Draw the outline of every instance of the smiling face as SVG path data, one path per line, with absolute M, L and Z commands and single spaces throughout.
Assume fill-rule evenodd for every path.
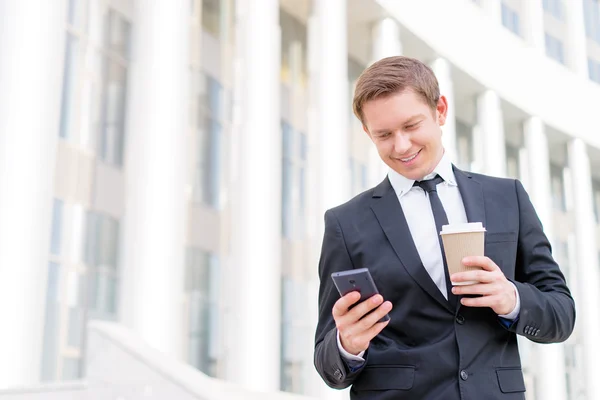
M 420 96 L 410 89 L 400 92 L 372 99 L 364 103 L 362 110 L 364 123 L 363 127 L 374 143 L 382 160 L 391 168 L 408 179 L 419 180 L 433 171 L 442 157 L 444 152 L 441 137 L 441 127 L 445 122 L 447 111 L 447 102 L 444 96 L 440 96 L 435 111 Z

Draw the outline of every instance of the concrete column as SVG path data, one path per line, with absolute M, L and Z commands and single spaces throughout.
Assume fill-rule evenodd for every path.
M 392 18 L 386 17 L 376 22 L 372 29 L 372 62 L 375 62 L 383 58 L 402 54 L 402 44 L 400 38 L 400 31 L 398 23 Z M 377 185 L 383 180 L 387 173 L 388 167 L 381 159 L 374 144 L 372 144 L 369 150 L 368 157 L 368 186 L 372 187 Z
M 442 141 L 446 152 L 453 163 L 457 163 L 457 149 L 456 130 L 455 107 L 453 84 L 451 73 L 451 66 L 447 60 L 442 58 L 438 58 L 430 65 L 436 76 L 440 87 L 440 94 L 446 97 L 448 104 L 448 113 L 445 124 L 442 128 Z
M 553 239 L 551 191 L 550 162 L 549 157 L 548 140 L 545 134 L 544 125 L 539 117 L 532 117 L 524 122 L 524 135 L 527 152 L 529 184 L 528 190 L 537 213 L 543 224 L 546 236 L 551 240 Z M 556 400 L 567 399 L 564 345 L 560 343 L 534 347 L 536 348 L 537 362 L 534 367 L 537 373 L 538 382 L 536 395 L 541 399 Z M 552 365 L 552 368 L 544 368 L 548 365 Z
M 134 330 L 149 345 L 181 360 L 183 349 L 182 298 L 183 294 L 185 255 L 185 237 L 187 209 L 185 190 L 187 181 L 186 142 L 189 76 L 189 55 L 188 38 L 189 4 L 184 2 L 165 2 L 161 0 L 135 0 L 134 5 L 135 22 L 132 40 L 132 59 L 129 70 L 130 94 L 128 99 L 126 123 L 125 184 L 125 206 L 122 243 L 123 255 L 121 266 L 123 277 L 121 292 L 120 317 L 122 322 Z
M 348 144 L 349 129 L 348 107 L 350 103 L 348 96 L 347 33 L 347 8 L 346 0 L 313 0 L 313 14 L 309 20 L 309 62 L 310 76 L 309 141 L 316 155 L 309 160 L 309 177 L 316 190 L 309 189 L 309 196 L 315 217 L 309 226 L 310 239 L 313 244 L 315 272 L 313 281 L 309 283 L 309 294 L 312 300 L 308 303 L 314 315 L 312 322 L 316 328 L 317 317 L 318 278 L 315 273 L 323 236 L 325 211 L 349 199 Z M 310 394 L 321 399 L 348 399 L 348 390 L 341 391 L 329 389 L 315 371 L 309 377 L 311 384 Z
M 238 141 L 236 152 L 237 162 L 232 166 L 234 195 L 230 200 L 232 209 L 231 248 L 233 264 L 231 268 L 236 270 L 235 287 L 232 293 L 232 324 L 235 330 L 229 342 L 232 347 L 227 360 L 228 379 L 248 389 L 260 391 L 274 391 L 280 389 L 281 297 L 281 153 L 280 102 L 281 35 L 279 24 L 279 2 L 275 0 L 254 1 L 250 0 L 240 0 L 235 3 L 237 36 L 239 44 L 236 63 L 234 138 Z
M 319 113 L 318 118 L 319 134 L 320 204 L 321 216 L 325 210 L 338 205 L 348 200 L 349 192 L 348 153 L 348 138 L 349 132 L 348 109 L 349 105 L 347 79 L 348 62 L 346 6 L 346 0 L 317 0 L 315 4 L 315 15 L 317 19 L 319 35 L 319 44 L 317 101 Z
M 565 49 L 566 63 L 575 73 L 587 79 L 588 75 L 587 50 L 587 40 L 585 30 L 583 1 L 566 1 L 562 3 L 565 8 L 566 30 L 566 39 L 564 49 Z
M 3 328 L 0 334 L 0 389 L 12 386 L 33 384 L 39 380 L 41 357 L 47 270 L 50 241 L 54 172 L 58 134 L 66 27 L 66 2 L 49 2 L 45 0 L 0 1 L 0 98 L 0 312 Z
M 529 0 L 522 3 L 523 5 L 522 31 L 524 38 L 533 49 L 541 54 L 545 54 L 545 40 L 544 17 L 544 12 L 542 0 Z
M 585 390 L 587 399 L 593 399 L 600 398 L 600 365 L 597 360 L 597 356 L 600 352 L 600 320 L 597 313 L 600 308 L 600 301 L 598 288 L 600 284 L 599 268 L 596 237 L 596 225 L 593 217 L 592 186 L 589 157 L 585 143 L 577 138 L 569 142 L 568 157 L 573 179 L 570 190 L 573 194 L 573 213 L 575 217 L 577 243 L 576 248 L 577 263 L 576 268 L 579 287 L 578 310 L 578 320 L 581 342 L 583 346 L 584 365 L 582 369 L 585 375 Z
M 476 155 L 477 159 L 481 161 L 483 173 L 496 176 L 506 176 L 506 152 L 503 120 L 500 99 L 495 91 L 491 90 L 487 90 L 477 97 L 477 121 L 479 138 L 482 155 Z

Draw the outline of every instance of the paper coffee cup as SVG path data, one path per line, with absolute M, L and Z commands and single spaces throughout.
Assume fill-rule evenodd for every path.
M 485 229 L 481 222 L 471 223 L 443 225 L 441 233 L 447 264 L 450 276 L 454 273 L 482 269 L 479 267 L 467 267 L 462 264 L 462 258 L 469 256 L 484 256 L 484 250 Z M 467 285 L 479 283 L 475 281 L 465 281 L 467 282 L 451 283 L 454 285 Z

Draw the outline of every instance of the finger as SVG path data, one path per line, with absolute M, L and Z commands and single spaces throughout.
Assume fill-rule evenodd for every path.
M 469 298 L 463 297 L 461 300 L 461 304 L 465 306 L 472 307 L 488 307 L 492 308 L 499 303 L 499 297 L 495 295 L 487 296 L 473 298 Z
M 392 305 L 390 301 L 386 301 L 382 304 L 370 314 L 366 316 L 359 321 L 360 326 L 364 332 L 369 329 L 385 316 L 387 314 L 391 311 Z
M 362 302 L 357 305 L 351 310 L 350 310 L 348 314 L 352 319 L 354 321 L 358 321 L 366 314 L 383 303 L 383 298 L 381 295 L 377 294 Z
M 469 256 L 462 259 L 462 263 L 466 266 L 477 266 L 482 268 L 487 271 L 494 271 L 500 269 L 489 257 L 483 256 Z
M 498 288 L 496 284 L 482 284 L 464 285 L 454 286 L 452 289 L 452 293 L 456 295 L 488 295 L 498 293 Z
M 348 313 L 349 307 L 357 302 L 360 298 L 360 293 L 356 290 L 346 294 L 336 301 L 332 310 L 333 317 L 339 317 L 344 315 Z
M 366 331 L 364 332 L 364 336 L 366 340 L 370 341 L 375 337 L 389 324 L 390 320 L 387 321 L 379 322 L 374 325 Z
M 492 282 L 496 280 L 497 273 L 489 271 L 483 270 L 473 270 L 452 274 L 450 278 L 451 282 L 468 282 L 487 283 Z

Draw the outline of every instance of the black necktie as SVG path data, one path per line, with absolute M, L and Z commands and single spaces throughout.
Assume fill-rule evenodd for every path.
M 444 181 L 438 174 L 432 179 L 420 181 L 415 181 L 413 186 L 421 187 L 428 195 L 436 226 L 436 230 L 441 250 L 445 275 L 448 300 L 451 304 L 455 306 L 457 300 L 455 295 L 451 292 L 452 286 L 450 279 L 445 255 L 443 247 L 443 243 L 439 233 L 442 229 L 442 226 L 448 224 L 448 220 L 447 216 L 437 192 L 436 186 Z

